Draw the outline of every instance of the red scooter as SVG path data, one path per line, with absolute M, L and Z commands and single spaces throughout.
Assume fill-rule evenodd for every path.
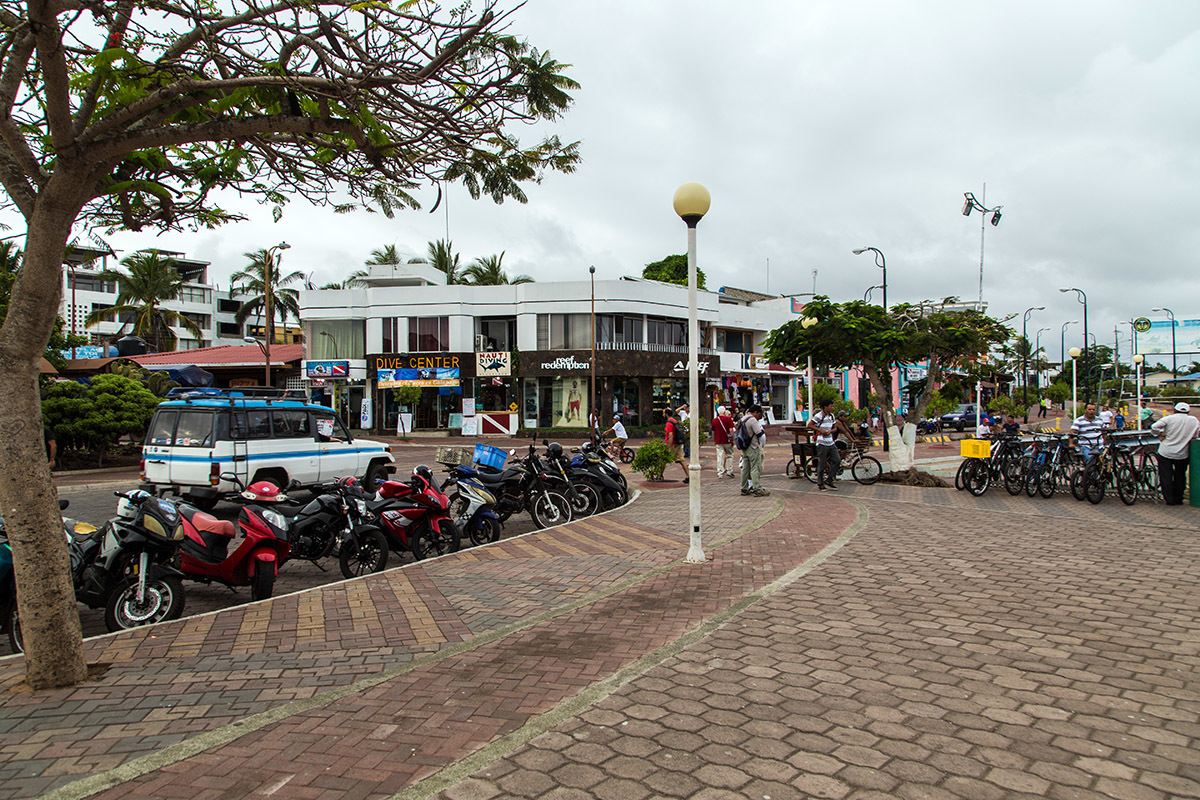
M 420 465 L 413 469 L 412 478 L 408 483 L 392 480 L 381 482 L 375 499 L 367 502 L 368 513 L 378 520 L 392 551 L 410 550 L 416 561 L 459 550 L 461 540 L 461 533 L 449 510 L 449 498 L 439 488 L 428 466 Z
M 290 551 L 287 518 L 276 510 L 258 505 L 246 505 L 239 513 L 237 526 L 186 504 L 180 504 L 184 530 L 178 567 L 188 579 L 207 583 L 216 582 L 231 587 L 250 585 L 252 599 L 261 600 L 271 597 L 278 569 L 287 558 Z M 268 482 L 257 482 L 242 492 L 242 497 L 251 503 L 276 504 L 284 497 L 276 486 Z M 231 553 L 230 546 L 239 528 L 245 536 Z

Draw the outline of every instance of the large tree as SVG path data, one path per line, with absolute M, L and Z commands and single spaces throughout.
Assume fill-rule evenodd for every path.
M 502 263 L 505 252 L 499 254 L 475 259 L 463 272 L 461 276 L 461 282 L 472 285 L 501 285 L 518 284 L 534 282 L 533 278 L 524 274 L 520 274 L 510 277 L 503 268 Z
M 555 119 L 569 106 L 575 85 L 558 62 L 508 32 L 510 12 L 426 3 L 362 3 L 357 0 L 279 0 L 271 4 L 137 3 L 126 0 L 0 1 L 0 177 L 6 206 L 25 217 L 25 260 L 12 288 L 10 311 L 0 329 L 0 391 L 8 404 L 0 430 L 0 503 L 12 544 L 30 684 L 37 688 L 72 684 L 86 676 L 86 666 L 55 494 L 38 435 L 37 360 L 50 337 L 60 301 L 62 254 L 76 224 L 135 230 L 210 227 L 237 218 L 217 205 L 212 190 L 226 188 L 262 198 L 278 216 L 289 199 L 334 204 L 338 210 L 368 206 L 389 215 L 397 208 L 418 206 L 414 193 L 420 186 L 459 181 L 472 196 L 525 200 L 522 183 L 537 180 L 547 168 L 571 172 L 578 162 L 577 147 L 552 136 L 524 145 L 511 131 L 512 123 Z
M 299 320 L 299 293 L 291 284 L 304 282 L 304 275 L 297 270 L 283 276 L 280 269 L 281 259 L 266 248 L 251 252 L 243 254 L 249 261 L 246 267 L 231 276 L 230 296 L 237 294 L 249 295 L 247 299 L 240 305 L 235 315 L 236 322 L 240 325 L 256 313 L 261 319 L 266 309 L 268 266 L 270 278 L 271 320 L 264 320 L 264 335 L 272 344 L 276 343 L 275 320 L 279 319 L 285 327 L 290 316 Z
M 163 303 L 177 299 L 186 282 L 175 268 L 174 260 L 154 251 L 143 251 L 132 254 L 121 261 L 126 270 L 103 270 L 96 275 L 98 279 L 117 283 L 116 305 L 91 312 L 85 319 L 85 326 L 90 327 L 98 322 L 126 319 L 119 332 L 123 333 L 128 325 L 133 334 L 146 340 L 155 352 L 174 351 L 177 345 L 177 337 L 171 326 L 181 327 L 198 340 L 202 339 L 202 331 L 194 322 L 176 311 L 163 307 Z
M 647 264 L 643 270 L 642 277 L 646 279 L 672 283 L 688 286 L 688 265 L 686 255 L 676 254 L 665 257 L 660 261 Z M 705 289 L 705 274 L 697 267 L 697 289 Z
M 919 420 L 947 369 L 968 366 L 1008 339 L 1012 332 L 1004 323 L 975 310 L 945 310 L 945 304 L 895 305 L 889 310 L 860 300 L 837 304 L 820 295 L 804 307 L 802 316 L 771 332 L 764 343 L 764 356 L 773 362 L 799 364 L 812 355 L 814 363 L 836 367 L 862 366 L 875 394 L 886 399 L 881 406 L 891 441 L 890 462 L 892 471 L 904 471 L 911 467 L 915 442 L 915 423 L 907 420 L 903 431 L 897 426 L 895 399 L 891 397 L 891 369 L 897 365 L 927 363 L 927 380 L 906 419 Z

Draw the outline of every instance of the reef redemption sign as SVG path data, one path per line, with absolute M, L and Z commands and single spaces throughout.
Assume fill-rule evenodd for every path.
M 454 387 L 460 384 L 460 357 L 456 355 L 402 355 L 400 356 L 377 356 L 374 360 L 377 387 L 382 389 L 406 386 L 429 387 Z

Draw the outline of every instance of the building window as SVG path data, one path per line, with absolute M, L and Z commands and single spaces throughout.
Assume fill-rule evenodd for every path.
M 184 302 L 202 303 L 207 305 L 212 303 L 212 290 L 207 288 L 188 286 L 183 286 L 180 289 L 177 299 Z
M 193 322 L 198 328 L 203 329 L 211 328 L 211 315 L 186 312 L 179 312 L 181 316 Z
M 307 323 L 308 333 L 307 338 L 308 358 L 316 360 L 344 360 L 365 358 L 365 322 L 361 320 L 320 320 Z
M 103 281 L 94 276 L 88 275 L 77 275 L 73 278 L 68 274 L 68 288 L 73 288 L 82 291 L 89 291 L 107 293 L 116 293 L 116 283 L 113 281 Z
M 516 320 L 512 317 L 499 317 L 491 318 L 485 317 L 476 319 L 476 334 L 478 341 L 482 346 L 478 350 L 501 352 L 514 350 L 516 343 Z
M 217 302 L 217 309 L 219 313 L 225 313 L 236 314 L 241 307 L 242 301 L 234 299 L 224 298 L 220 298 Z
M 590 315 L 580 314 L 540 314 L 538 318 L 538 350 L 577 350 L 590 348 L 592 344 Z
M 684 321 L 678 320 L 649 318 L 647 322 L 647 340 L 649 344 L 667 346 L 681 346 L 686 345 L 686 327 Z
M 596 335 L 598 343 L 639 344 L 643 343 L 643 320 L 639 317 L 628 316 L 598 315 L 596 319 Z
M 409 319 L 409 352 L 444 352 L 449 351 L 449 324 L 448 317 L 418 317 Z
M 753 338 L 751 332 L 730 330 L 720 330 L 716 331 L 717 339 L 717 350 L 725 352 L 753 353 Z
M 399 351 L 401 344 L 399 334 L 400 322 L 400 318 L 382 318 L 382 353 L 395 353 Z
M 218 336 L 225 338 L 242 338 L 241 326 L 238 323 L 218 322 Z

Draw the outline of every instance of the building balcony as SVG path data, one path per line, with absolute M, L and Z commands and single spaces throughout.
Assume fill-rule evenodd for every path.
M 688 355 L 688 345 L 682 345 L 636 342 L 596 342 L 597 351 L 634 351 L 667 353 Z M 720 351 L 705 347 L 700 347 L 697 352 L 701 355 L 718 355 Z

